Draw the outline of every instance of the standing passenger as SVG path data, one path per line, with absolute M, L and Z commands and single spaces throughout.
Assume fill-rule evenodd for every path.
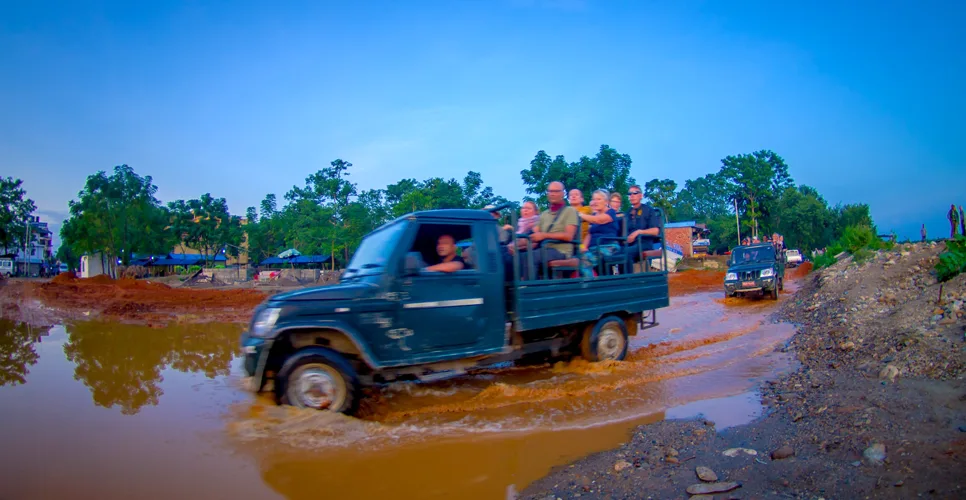
M 572 207 L 576 210 L 578 214 L 591 214 L 591 207 L 584 205 L 585 200 L 582 193 L 579 189 L 573 189 L 569 192 L 568 199 L 571 207 Z M 584 224 L 580 224 L 580 241 L 582 242 L 588 233 L 589 227 Z

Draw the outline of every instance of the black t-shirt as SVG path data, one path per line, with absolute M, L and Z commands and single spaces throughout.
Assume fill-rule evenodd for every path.
M 438 254 L 434 254 L 432 260 L 428 264 L 428 266 L 431 266 L 443 263 L 442 258 Z M 454 258 L 450 262 L 459 262 L 463 264 L 465 269 L 466 265 L 465 259 L 458 255 L 454 255 Z
M 641 230 L 655 228 L 659 228 L 661 224 L 661 218 L 657 210 L 646 204 L 641 204 L 638 208 L 630 207 L 625 215 L 627 226 L 627 233 L 629 234 L 637 230 Z M 652 244 L 661 242 L 659 236 L 642 235 L 638 237 L 644 245 L 650 243 Z

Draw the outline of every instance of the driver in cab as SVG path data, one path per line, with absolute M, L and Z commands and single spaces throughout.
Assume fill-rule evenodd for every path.
M 438 257 L 434 263 L 426 268 L 426 271 L 447 273 L 454 272 L 464 269 L 465 263 L 463 259 L 456 254 L 456 247 L 454 238 L 449 235 L 441 235 L 438 239 L 436 249 Z

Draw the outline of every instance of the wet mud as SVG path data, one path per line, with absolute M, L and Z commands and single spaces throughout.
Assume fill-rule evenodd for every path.
M 144 498 L 194 497 L 317 498 L 371 498 L 390 495 L 394 498 L 504 498 L 550 472 L 553 467 L 620 445 L 640 425 L 702 413 L 735 425 L 749 421 L 762 411 L 754 390 L 762 380 L 793 369 L 796 362 L 780 350 L 794 332 L 792 326 L 768 322 L 775 301 L 725 299 L 715 272 L 691 271 L 672 278 L 672 307 L 658 311 L 659 326 L 632 337 L 628 359 L 621 363 L 588 363 L 580 359 L 539 366 L 503 366 L 433 383 L 395 383 L 370 390 L 359 418 L 277 406 L 266 396 L 247 393 L 237 345 L 242 326 L 230 323 L 139 325 L 108 321 L 71 321 L 62 326 L 38 328 L 10 321 L 0 322 L 0 407 L 11 408 L 0 436 L 13 452 L 0 460 L 0 481 L 14 498 L 138 496 Z M 234 295 L 215 290 L 179 290 L 141 282 L 68 282 L 39 285 L 33 290 L 51 304 L 67 307 L 99 306 L 105 317 L 114 317 L 111 307 L 127 303 L 153 304 L 154 309 L 116 312 L 151 324 L 151 314 L 169 314 L 170 309 L 208 314 L 205 307 L 231 307 Z M 49 467 L 68 469 L 63 481 L 47 481 Z M 216 292 L 207 305 L 182 304 L 207 292 Z M 264 298 L 251 296 L 249 308 Z
M 45 283 L 23 283 L 23 298 L 39 300 L 44 306 L 68 313 L 68 317 L 92 317 L 124 322 L 154 325 L 162 325 L 172 321 L 203 322 L 247 322 L 253 309 L 268 296 L 260 291 L 245 289 L 213 290 L 181 289 L 148 280 L 123 279 L 113 280 L 103 275 L 87 279 L 74 278 L 72 274 L 64 273 Z

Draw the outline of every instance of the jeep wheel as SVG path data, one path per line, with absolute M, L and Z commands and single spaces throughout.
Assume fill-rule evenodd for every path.
M 779 296 L 779 292 L 777 284 L 776 284 L 775 288 L 772 289 L 769 293 L 771 299 L 774 300 L 778 300 Z
M 624 321 L 616 316 L 608 316 L 598 321 L 592 328 L 588 327 L 585 331 L 581 344 L 581 356 L 588 361 L 595 362 L 607 360 L 623 360 L 626 356 L 628 348 L 628 336 Z
M 310 408 L 348 414 L 354 413 L 358 408 L 361 392 L 361 385 L 355 371 L 345 358 L 333 351 L 323 348 L 315 348 L 312 354 L 293 358 L 283 366 L 276 378 L 277 392 L 281 403 L 301 408 Z

